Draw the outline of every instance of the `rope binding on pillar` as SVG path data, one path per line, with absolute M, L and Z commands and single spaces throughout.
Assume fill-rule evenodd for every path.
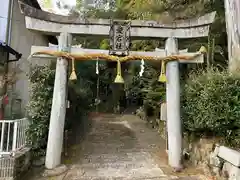
M 55 57 L 60 57 L 65 58 L 72 61 L 72 71 L 69 79 L 72 80 L 76 80 L 77 78 L 76 72 L 75 69 L 75 60 L 80 60 L 78 61 L 85 60 L 105 60 L 115 62 L 113 61 L 117 62 L 117 75 L 114 82 L 117 83 L 124 83 L 124 80 L 122 76 L 121 69 L 121 63 L 124 62 L 137 60 L 158 61 L 162 61 L 161 64 L 161 72 L 159 77 L 159 81 L 161 82 L 165 82 L 167 81 L 166 74 L 166 64 L 171 61 L 178 61 L 179 59 L 184 60 L 192 60 L 197 57 L 201 55 L 206 53 L 206 49 L 203 45 L 198 52 L 191 56 L 181 55 L 172 55 L 164 57 L 154 56 L 133 55 L 126 56 L 124 57 L 120 57 L 109 55 L 108 55 L 101 53 L 90 53 L 82 54 L 84 53 L 79 54 L 57 51 L 47 51 L 49 50 L 36 52 L 30 55 L 29 58 L 32 58 L 33 56 L 40 55 L 47 55 Z

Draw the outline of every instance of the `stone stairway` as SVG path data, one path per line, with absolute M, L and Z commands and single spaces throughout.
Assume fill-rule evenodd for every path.
M 126 179 L 124 180 L 143 179 L 145 180 L 150 179 L 164 179 L 168 178 L 163 174 L 163 172 L 156 163 L 150 153 L 152 149 L 151 147 L 145 147 L 139 138 L 136 126 L 133 129 L 134 121 L 134 116 L 132 116 L 132 122 L 126 121 L 125 122 L 124 118 L 122 122 L 119 118 L 105 118 L 93 121 L 93 127 L 87 137 L 83 144 L 83 148 L 84 156 L 79 163 L 84 173 L 80 179 L 90 180 L 91 179 L 102 179 L 106 180 L 111 179 Z

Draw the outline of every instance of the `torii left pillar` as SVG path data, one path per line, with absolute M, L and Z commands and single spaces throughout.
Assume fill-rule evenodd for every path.
M 53 169 L 57 167 L 61 164 L 61 157 L 63 141 L 64 128 L 67 102 L 66 104 L 67 90 L 67 74 L 68 60 L 62 57 L 57 59 L 56 68 L 54 87 L 52 106 L 50 121 L 48 139 L 47 149 L 45 163 L 45 167 L 48 169 Z M 58 45 L 59 51 L 61 51 L 70 52 L 71 48 L 71 44 L 72 38 L 71 34 L 65 32 L 60 34 L 59 41 L 59 47 Z

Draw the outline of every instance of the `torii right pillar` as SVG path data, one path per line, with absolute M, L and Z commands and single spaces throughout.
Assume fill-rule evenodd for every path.
M 224 0 L 225 8 L 225 14 L 226 26 L 228 42 L 228 49 L 229 71 L 234 74 L 239 74 L 240 72 L 240 26 L 240 1 L 238 0 Z
M 179 65 L 178 61 L 167 62 L 166 71 L 167 81 L 166 85 L 167 111 L 167 121 L 168 143 L 168 150 L 169 164 L 177 170 L 183 169 L 182 168 L 182 127 L 180 115 L 180 82 L 179 69 Z M 177 39 L 175 38 L 168 38 L 165 45 L 166 54 L 169 55 L 174 55 L 178 54 L 178 46 Z

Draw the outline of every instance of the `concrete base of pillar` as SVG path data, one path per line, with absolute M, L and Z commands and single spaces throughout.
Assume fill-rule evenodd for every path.
M 182 166 L 178 167 L 174 167 L 173 169 L 173 172 L 178 173 L 183 172 L 181 171 L 185 168 Z
M 46 169 L 42 175 L 44 177 L 48 177 L 57 176 L 62 174 L 66 172 L 67 172 L 68 169 L 66 165 L 61 165 L 53 169 Z

